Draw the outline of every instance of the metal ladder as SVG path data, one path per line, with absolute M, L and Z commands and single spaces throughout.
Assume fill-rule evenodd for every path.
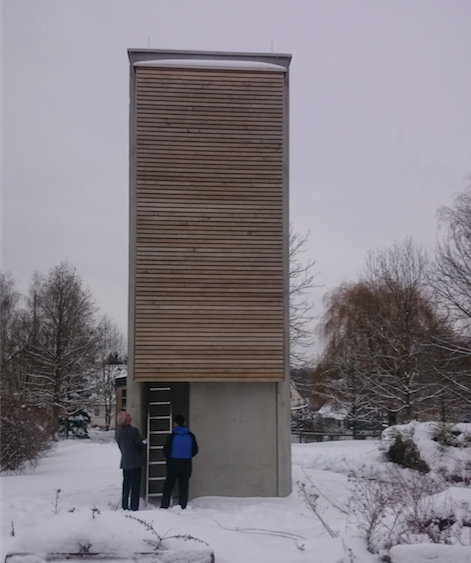
M 146 503 L 153 498 L 161 497 L 163 490 L 163 486 L 166 476 L 166 460 L 163 454 L 163 447 L 167 437 L 172 431 L 172 420 L 171 389 L 170 384 L 164 383 L 152 383 L 149 389 L 148 424 L 147 461 Z

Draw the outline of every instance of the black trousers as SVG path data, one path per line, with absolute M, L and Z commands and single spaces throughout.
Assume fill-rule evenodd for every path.
M 142 468 L 127 469 L 123 469 L 123 478 L 122 501 L 122 508 L 126 510 L 129 509 L 129 496 L 131 496 L 131 502 L 130 506 L 131 510 L 136 511 L 139 509 L 140 488 Z
M 192 459 L 184 459 L 170 458 L 167 462 L 167 475 L 165 480 L 161 502 L 161 508 L 168 508 L 170 504 L 170 497 L 178 479 L 179 503 L 182 508 L 186 508 L 188 500 L 189 479 L 190 479 L 192 471 Z

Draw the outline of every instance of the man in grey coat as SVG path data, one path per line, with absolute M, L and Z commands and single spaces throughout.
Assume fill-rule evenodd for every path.
M 123 510 L 129 510 L 129 495 L 131 496 L 130 509 L 133 511 L 137 511 L 139 507 L 140 489 L 142 467 L 144 464 L 144 456 L 145 444 L 141 438 L 139 430 L 131 425 L 132 419 L 131 415 L 125 411 L 121 411 L 117 417 L 117 421 L 120 426 L 116 434 L 116 440 L 121 452 L 121 462 L 120 466 L 123 470 L 122 506 Z

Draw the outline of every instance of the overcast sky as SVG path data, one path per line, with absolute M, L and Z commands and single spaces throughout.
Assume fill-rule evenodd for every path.
M 295 230 L 310 234 L 307 256 L 315 261 L 323 288 L 315 290 L 313 297 L 320 315 L 322 295 L 344 281 L 357 279 L 368 250 L 387 247 L 409 235 L 430 251 L 438 234 L 436 212 L 441 205 L 452 205 L 454 196 L 466 187 L 471 170 L 471 0 L 167 0 L 3 0 L 2 12 L 2 271 L 10 270 L 25 291 L 36 268 L 43 272 L 65 260 L 76 267 L 86 285 L 91 288 L 102 310 L 127 330 L 128 244 L 128 123 L 129 73 L 127 48 L 140 48 L 289 53 L 293 56 L 290 73 L 290 221 Z

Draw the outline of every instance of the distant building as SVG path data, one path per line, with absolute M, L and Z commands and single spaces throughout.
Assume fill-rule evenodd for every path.
M 106 429 L 107 423 L 109 419 L 109 428 L 113 430 L 116 426 L 116 415 L 122 407 L 122 399 L 121 395 L 123 387 L 121 386 L 126 385 L 127 371 L 127 366 L 124 364 L 111 364 L 107 366 L 109 380 L 100 393 L 93 398 L 92 397 L 91 406 L 88 410 L 91 420 L 91 425 Z M 124 390 L 124 401 L 126 392 Z
M 323 406 L 316 411 L 319 422 L 323 429 L 327 431 L 341 431 L 349 429 L 347 420 L 348 414 L 347 410 L 343 408 L 334 406 L 327 401 Z
M 116 426 L 116 417 L 119 412 L 123 410 L 127 410 L 127 387 L 126 389 L 127 381 L 127 370 L 122 372 L 119 377 L 116 378 L 115 383 L 116 397 L 115 424 Z
M 302 396 L 302 395 L 292 382 L 290 385 L 290 406 L 291 410 L 304 409 L 309 407 L 309 401 Z

